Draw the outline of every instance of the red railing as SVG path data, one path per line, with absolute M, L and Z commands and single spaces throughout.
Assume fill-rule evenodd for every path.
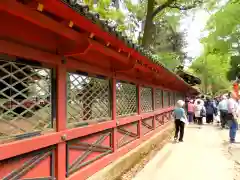
M 1 127 L 0 128 L 2 144 L 0 146 L 1 169 L 0 174 L 1 179 L 27 178 L 42 177 L 64 179 L 68 177 L 71 179 L 83 179 L 95 172 L 136 146 L 154 133 L 159 132 L 159 128 L 163 127 L 171 117 L 170 116 L 174 103 L 170 99 L 176 101 L 177 99 L 176 93 L 169 90 L 162 90 L 153 86 L 145 86 L 138 82 L 130 82 L 119 78 L 100 75 L 95 75 L 81 72 L 71 73 L 68 69 L 68 65 L 58 65 L 57 68 L 44 68 L 41 63 L 35 66 L 31 65 L 31 62 L 15 57 L 14 61 L 5 55 L 1 57 L 1 65 L 0 70 L 1 74 L 6 74 L 0 78 L 3 89 L 0 93 L 1 101 L 14 101 L 16 105 L 7 107 L 1 104 L 2 111 L 0 118 Z M 45 102 L 49 102 L 45 106 L 41 106 L 36 99 L 41 99 Z M 25 102 L 31 102 L 32 106 L 25 106 Z M 35 166 L 39 173 L 32 172 Z M 16 101 L 16 97 L 21 98 L 21 101 Z M 172 104 L 163 104 L 163 102 L 167 103 L 171 102 Z M 26 168 L 22 173 L 21 168 Z M 18 168 L 14 167 L 17 163 Z M 32 81 L 33 77 L 37 77 Z M 39 97 L 34 99 L 31 97 Z M 44 166 L 47 162 L 48 166 Z

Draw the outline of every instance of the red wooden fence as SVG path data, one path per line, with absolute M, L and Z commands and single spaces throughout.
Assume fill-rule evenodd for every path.
M 58 0 L 21 1 L 7 0 L 0 2 L 0 21 L 2 25 L 0 29 L 0 88 L 0 179 L 6 180 L 33 179 L 85 179 L 108 164 L 129 151 L 162 129 L 171 118 L 171 114 L 176 100 L 183 98 L 183 94 L 193 90 L 172 73 L 160 66 L 155 65 L 146 58 L 125 45 L 120 41 L 103 31 Z M 89 34 L 93 34 L 97 37 L 102 37 L 105 41 L 102 45 L 98 38 L 89 40 Z M 75 29 L 67 23 L 70 19 L 77 25 Z M 106 47 L 106 42 L 117 46 Z M 136 58 L 140 63 L 136 65 Z

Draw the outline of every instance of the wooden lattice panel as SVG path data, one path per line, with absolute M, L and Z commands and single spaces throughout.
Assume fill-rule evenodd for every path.
M 163 106 L 164 108 L 169 107 L 169 92 L 167 91 L 163 91 Z
M 46 180 L 55 179 L 54 166 L 54 149 L 52 148 L 48 148 L 46 149 L 40 150 L 30 153 L 14 157 L 14 158 L 7 159 L 2 161 L 0 161 L 0 179 L 3 180 L 21 180 L 38 179 L 42 179 Z
M 156 124 L 156 128 L 157 127 L 164 125 L 164 120 L 162 115 L 160 114 L 161 115 L 156 115 L 155 118 L 156 122 L 155 120 Z
M 151 118 L 143 119 L 141 122 L 141 130 L 143 134 L 147 134 L 148 132 L 152 131 L 154 127 L 153 126 L 153 117 L 149 117 Z
M 170 118 L 169 117 L 169 113 L 164 113 L 163 115 L 163 119 L 164 123 L 167 123 L 168 122 Z
M 180 93 L 175 93 L 175 103 L 179 100 L 184 100 L 184 95 Z
M 68 83 L 67 87 L 68 95 L 67 109 L 68 121 L 68 127 L 75 127 L 89 124 L 90 123 L 108 120 L 111 119 L 110 98 L 110 81 L 106 77 L 100 76 L 89 76 L 88 73 L 80 72 L 78 73 L 68 73 Z
M 144 87 L 141 88 L 140 96 L 141 100 L 140 103 L 141 101 L 140 107 L 141 105 L 141 112 L 148 112 L 153 111 L 153 93 L 152 88 Z
M 124 82 L 117 82 L 116 85 L 116 110 L 117 116 L 122 116 L 133 115 L 137 113 L 137 89 L 136 85 Z
M 155 92 L 155 99 L 154 97 L 155 101 L 154 100 L 155 104 L 155 108 L 158 109 L 162 108 L 163 106 L 162 100 L 163 102 L 162 98 L 163 98 L 162 90 L 160 89 L 156 89 Z
M 112 132 L 110 131 L 104 131 L 106 132 L 102 132 L 98 133 L 72 140 L 68 142 L 67 143 L 67 160 L 68 158 L 67 165 L 67 176 L 68 176 L 80 169 L 86 166 L 108 154 L 112 153 L 113 149 L 112 148 Z
M 53 130 L 52 112 L 52 108 L 55 102 L 52 100 L 52 96 L 51 92 L 53 87 L 51 82 L 52 76 L 52 70 L 47 68 L 43 68 L 40 64 L 24 60 L 26 59 L 17 58 L 8 60 L 8 56 L 0 56 L 0 88 L 1 86 L 0 95 L 0 143 L 3 143 L 15 140 L 23 139 L 25 138 L 42 134 L 44 132 Z
M 170 106 L 174 106 L 175 104 L 175 93 L 174 92 L 170 92 Z
M 138 138 L 139 137 L 138 130 L 138 122 L 133 122 L 135 123 L 131 123 L 117 127 L 117 147 L 119 148 L 125 145 Z

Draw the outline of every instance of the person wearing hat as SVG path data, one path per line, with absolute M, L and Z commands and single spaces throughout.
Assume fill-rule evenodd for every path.
M 183 142 L 184 130 L 185 124 L 187 123 L 187 119 L 184 108 L 183 107 L 185 103 L 183 100 L 178 100 L 176 106 L 176 108 L 174 110 L 175 128 L 175 133 L 174 140 L 176 141 L 178 138 L 179 142 Z

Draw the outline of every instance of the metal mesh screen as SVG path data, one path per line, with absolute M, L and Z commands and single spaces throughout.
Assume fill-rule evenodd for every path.
M 51 71 L 50 69 L 33 66 L 22 63 L 25 60 L 16 59 L 19 61 L 10 61 L 2 60 L 5 58 L 0 58 L 0 88 L 1 86 L 0 95 L 0 141 L 4 141 L 7 139 L 19 139 L 27 137 L 31 134 L 39 134 L 43 131 L 46 131 L 53 128 L 51 110 Z
M 117 82 L 116 85 L 116 106 L 117 116 L 122 116 L 136 114 L 137 112 L 137 89 L 136 85 L 135 85 L 128 83 L 121 82 Z
M 168 91 L 163 91 L 163 107 L 169 107 L 169 95 Z
M 68 73 L 68 102 L 67 100 L 68 127 L 86 125 L 92 122 L 97 122 L 107 120 L 109 120 L 111 116 L 110 99 L 110 94 L 109 81 L 103 77 L 91 77 L 86 74 Z
M 160 89 L 156 89 L 155 92 L 155 108 L 158 109 L 163 107 L 162 102 L 162 90 Z
M 152 88 L 150 88 L 142 87 L 141 90 L 141 111 L 144 112 L 149 112 L 153 110 L 153 99 L 152 92 Z

